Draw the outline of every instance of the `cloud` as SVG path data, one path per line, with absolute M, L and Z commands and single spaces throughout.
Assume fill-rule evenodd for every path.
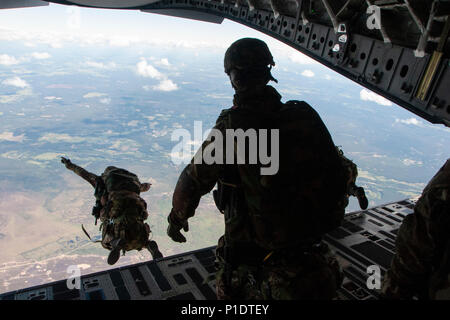
M 63 46 L 60 42 L 54 41 L 53 42 L 49 42 L 48 45 L 49 45 L 53 48 L 62 48 Z
M 105 104 L 110 104 L 111 100 L 110 98 L 102 98 L 101 100 L 100 98 L 100 103 Z
M 293 52 L 289 54 L 288 57 L 292 62 L 299 64 L 317 64 L 317 62 L 305 55 L 299 52 Z
M 167 58 L 162 58 L 160 61 L 161 64 L 166 66 L 170 66 L 171 65 L 168 60 Z
M 25 134 L 23 134 L 16 136 L 11 132 L 7 131 L 0 133 L 0 141 L 18 142 L 22 143 L 25 137 Z
M 4 158 L 16 160 L 20 160 L 25 158 L 27 157 L 27 153 L 21 153 L 18 151 L 9 151 L 7 152 L 0 155 L 0 156 Z
M 396 119 L 395 122 L 397 123 L 401 123 L 409 125 L 414 125 L 419 126 L 423 123 L 415 118 L 410 118 L 408 119 Z
M 315 75 L 313 71 L 309 70 L 305 70 L 300 74 L 306 77 L 314 77 Z
M 17 64 L 19 63 L 19 60 L 12 56 L 10 56 L 6 54 L 1 54 L 0 57 L 0 65 L 8 65 L 6 66 Z
M 53 153 L 47 152 L 49 153 L 43 153 L 38 155 L 32 158 L 39 161 L 48 161 L 55 160 L 62 156 L 65 156 L 65 154 L 61 153 Z
M 362 89 L 360 92 L 360 98 L 365 101 L 371 101 L 381 105 L 389 106 L 393 105 L 391 104 L 393 103 L 383 97 L 367 89 Z
M 49 53 L 45 52 L 33 52 L 28 54 L 27 54 L 19 58 L 15 58 L 14 56 L 10 56 L 6 54 L 4 54 L 0 55 L 0 65 L 13 65 L 18 64 L 24 62 L 28 62 L 31 60 L 30 57 L 39 60 L 48 59 L 52 56 Z
M 156 30 L 149 36 L 148 32 L 142 36 L 120 35 L 113 31 L 108 33 L 93 33 L 91 28 L 81 28 L 82 21 L 81 16 L 82 11 L 77 8 L 68 8 L 67 15 L 67 25 L 73 32 L 68 33 L 64 28 L 58 31 L 52 30 L 40 30 L 36 28 L 17 29 L 0 27 L 0 40 L 13 41 L 20 41 L 30 47 L 43 44 L 51 46 L 53 48 L 60 48 L 67 44 L 75 44 L 83 46 L 100 45 L 119 47 L 127 47 L 135 45 L 143 45 L 171 49 L 176 49 L 181 48 L 205 50 L 213 49 L 222 51 L 230 44 L 225 43 L 221 40 L 213 39 L 208 39 L 208 41 L 197 41 L 190 39 L 179 40 L 172 37 L 165 37 L 160 31 Z
M 22 88 L 28 87 L 29 85 L 26 81 L 16 76 L 17 77 L 12 78 L 8 78 L 8 79 L 2 81 L 2 84 L 7 85 L 13 86 L 17 87 Z
M 349 94 L 343 93 L 339 93 L 339 96 L 341 96 L 348 99 L 352 99 L 353 97 Z
M 0 103 L 6 104 L 10 103 L 15 102 L 21 98 L 17 95 L 0 95 Z
M 385 155 L 379 154 L 375 152 L 358 152 L 352 151 L 354 152 L 347 152 L 352 156 L 357 156 L 360 158 L 387 158 L 387 156 Z
M 294 88 L 283 88 L 278 90 L 279 92 L 288 95 L 292 95 L 299 96 L 303 94 L 301 90 Z
M 177 90 L 178 86 L 171 80 L 165 75 L 160 72 L 154 67 L 150 64 L 149 64 L 145 58 L 141 58 L 141 61 L 137 63 L 137 72 L 140 76 L 147 77 L 161 81 L 158 85 L 151 86 L 145 85 L 143 87 L 144 90 L 148 91 L 152 89 L 154 90 L 167 92 Z
M 61 47 L 63 41 L 77 42 L 80 43 L 84 36 L 79 37 L 82 39 L 75 39 L 68 36 L 67 32 L 63 32 L 47 31 L 49 30 L 42 31 L 18 29 L 14 29 L 0 28 L 0 40 L 13 41 L 20 41 L 24 42 L 28 46 L 34 46 L 37 44 L 45 44 L 50 46 L 54 48 Z
M 214 93 L 212 94 L 207 94 L 207 98 L 208 97 L 215 99 L 221 99 L 232 100 L 232 96 L 231 96 L 224 94 L 219 93 L 215 94 Z
M 61 142 L 72 143 L 78 143 L 85 142 L 86 138 L 75 136 L 71 136 L 67 134 L 47 133 L 45 134 L 37 140 L 40 141 L 45 141 L 51 143 L 57 143 Z
M 51 55 L 49 53 L 45 52 L 34 52 L 30 55 L 34 58 L 40 60 L 47 59 L 51 57 Z
M 124 139 L 119 139 L 115 141 L 114 142 L 110 147 L 109 149 L 114 149 L 121 152 L 135 152 L 139 150 L 140 145 L 136 142 L 134 140 L 123 138 Z
M 194 152 L 178 152 L 172 151 L 171 153 L 167 153 L 166 156 L 167 156 L 171 159 L 173 163 L 184 164 L 188 164 L 194 155 Z
M 173 84 L 172 80 L 167 79 L 162 81 L 157 85 L 152 87 L 154 90 L 163 91 L 167 92 L 177 90 L 178 88 L 178 87 L 174 82 Z
M 152 144 L 152 148 L 154 148 L 154 149 L 159 151 L 165 149 L 157 143 L 156 142 Z
M 46 100 L 62 100 L 62 97 L 51 96 L 47 96 L 43 98 Z
M 409 166 L 413 165 L 420 166 L 424 163 L 422 161 L 418 161 L 410 159 L 403 159 L 403 161 L 402 161 L 404 165 Z
M 133 41 L 127 37 L 119 37 L 117 36 L 110 39 L 109 40 L 109 44 L 110 46 L 123 47 L 127 47 L 131 45 Z
M 94 98 L 106 96 L 108 95 L 104 93 L 94 92 L 90 92 L 88 93 L 84 95 L 83 94 L 83 98 Z
M 135 35 L 131 35 L 124 30 L 120 31 L 110 29 L 96 32 L 92 28 L 78 27 L 82 21 L 75 11 L 72 16 L 69 22 L 67 13 L 62 15 L 63 23 L 67 20 L 68 27 L 72 29 L 78 29 L 67 31 L 65 27 L 58 29 L 45 30 L 41 28 L 10 28 L 0 27 L 0 40 L 13 41 L 18 41 L 30 47 L 40 48 L 44 45 L 54 48 L 60 48 L 74 45 L 82 47 L 130 47 L 145 46 L 149 48 L 154 48 L 156 47 L 169 50 L 194 49 L 203 52 L 223 54 L 228 44 L 221 40 L 211 38 L 207 38 L 206 41 L 198 41 L 194 39 L 186 39 L 184 36 L 182 40 L 177 37 L 169 36 L 162 34 L 160 30 L 155 29 L 148 31 L 143 29 Z M 163 65 L 167 62 L 159 57 L 161 67 L 172 68 L 173 64 L 169 67 Z M 31 49 L 34 50 L 46 50 L 44 49 Z
M 65 84 L 54 84 L 46 86 L 46 88 L 57 89 L 72 89 L 73 87 L 73 86 Z
M 167 58 L 163 58 L 158 61 L 154 63 L 156 63 L 156 64 L 161 66 L 170 67 L 171 65 L 168 60 Z
M 376 153 L 375 153 L 371 156 L 374 158 L 385 158 L 388 156 L 384 155 L 380 155 Z
M 423 190 L 426 184 L 422 183 L 417 183 L 402 181 L 390 178 L 387 178 L 383 176 L 378 176 L 374 174 L 372 174 L 368 171 L 358 169 L 358 176 L 359 178 L 363 178 L 377 183 L 384 184 L 388 183 L 401 185 L 405 187 L 409 187 L 414 188 L 418 190 Z
M 22 100 L 25 96 L 29 96 L 32 95 L 32 91 L 31 88 L 27 87 L 27 88 L 20 90 L 17 91 L 16 94 L 6 95 L 0 95 L 0 103 L 11 103 L 16 102 Z
M 139 121 L 137 120 L 134 120 L 130 121 L 126 124 L 129 126 L 135 127 L 138 126 Z
M 163 79 L 164 75 L 161 73 L 155 68 L 150 64 L 149 65 L 146 59 L 142 59 L 141 61 L 137 63 L 137 71 L 138 75 L 140 75 L 144 77 L 149 77 L 153 79 Z
M 113 62 L 106 63 L 100 62 L 90 61 L 86 61 L 84 64 L 85 66 L 94 68 L 110 70 L 113 69 L 114 69 L 118 66 Z

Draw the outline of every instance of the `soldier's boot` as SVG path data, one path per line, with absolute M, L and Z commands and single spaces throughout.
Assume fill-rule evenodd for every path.
M 158 259 L 163 258 L 163 256 L 161 252 L 160 252 L 157 244 L 155 241 L 151 240 L 152 241 L 149 241 L 146 247 L 149 251 L 154 259 Z
M 356 187 L 356 196 L 358 200 L 360 208 L 364 210 L 367 209 L 368 205 L 368 200 L 365 194 L 364 188 L 362 187 Z
M 120 257 L 120 253 L 122 249 L 125 245 L 125 241 L 122 239 L 116 239 L 111 242 L 112 249 L 109 254 L 107 260 L 108 264 L 113 265 L 118 261 Z

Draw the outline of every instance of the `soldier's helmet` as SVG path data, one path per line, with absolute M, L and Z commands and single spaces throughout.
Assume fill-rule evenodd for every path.
M 232 69 L 239 69 L 237 70 L 249 69 L 270 68 L 275 65 L 272 55 L 266 43 L 261 40 L 253 38 L 243 38 L 234 42 L 226 51 L 224 59 L 224 65 L 225 73 L 229 75 Z

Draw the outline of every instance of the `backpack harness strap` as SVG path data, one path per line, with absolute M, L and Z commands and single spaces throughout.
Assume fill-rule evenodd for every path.
M 81 226 L 83 231 L 90 241 L 94 243 L 100 243 L 101 241 L 99 240 L 93 241 L 88 233 L 85 229 L 83 225 L 83 223 Z

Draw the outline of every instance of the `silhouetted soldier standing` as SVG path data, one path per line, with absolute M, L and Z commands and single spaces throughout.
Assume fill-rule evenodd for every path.
M 259 39 L 244 38 L 234 42 L 226 52 L 224 60 L 225 70 L 235 91 L 233 107 L 222 111 L 214 128 L 221 131 L 225 138 L 227 129 L 256 129 L 279 130 L 279 171 L 272 175 L 261 175 L 261 168 L 266 167 L 258 160 L 258 164 L 211 164 L 191 162 L 181 173 L 173 195 L 173 208 L 168 217 L 169 226 L 167 233 L 176 242 L 186 242 L 180 230 L 188 231 L 188 218 L 193 216 L 202 196 L 212 190 L 217 182 L 219 189 L 213 192 L 216 204 L 225 217 L 225 234 L 219 240 L 216 255 L 219 268 L 217 275 L 217 293 L 219 299 L 333 299 L 342 280 L 341 269 L 334 255 L 321 239 L 323 235 L 339 226 L 344 216 L 348 190 L 349 172 L 344 166 L 328 131 L 318 114 L 306 102 L 292 101 L 282 104 L 280 94 L 272 87 L 266 84 L 273 79 L 270 70 L 275 64 L 267 45 Z M 204 142 L 198 152 L 202 152 L 216 142 L 212 139 Z M 232 150 L 223 150 L 224 160 L 228 153 L 237 154 L 236 142 Z

